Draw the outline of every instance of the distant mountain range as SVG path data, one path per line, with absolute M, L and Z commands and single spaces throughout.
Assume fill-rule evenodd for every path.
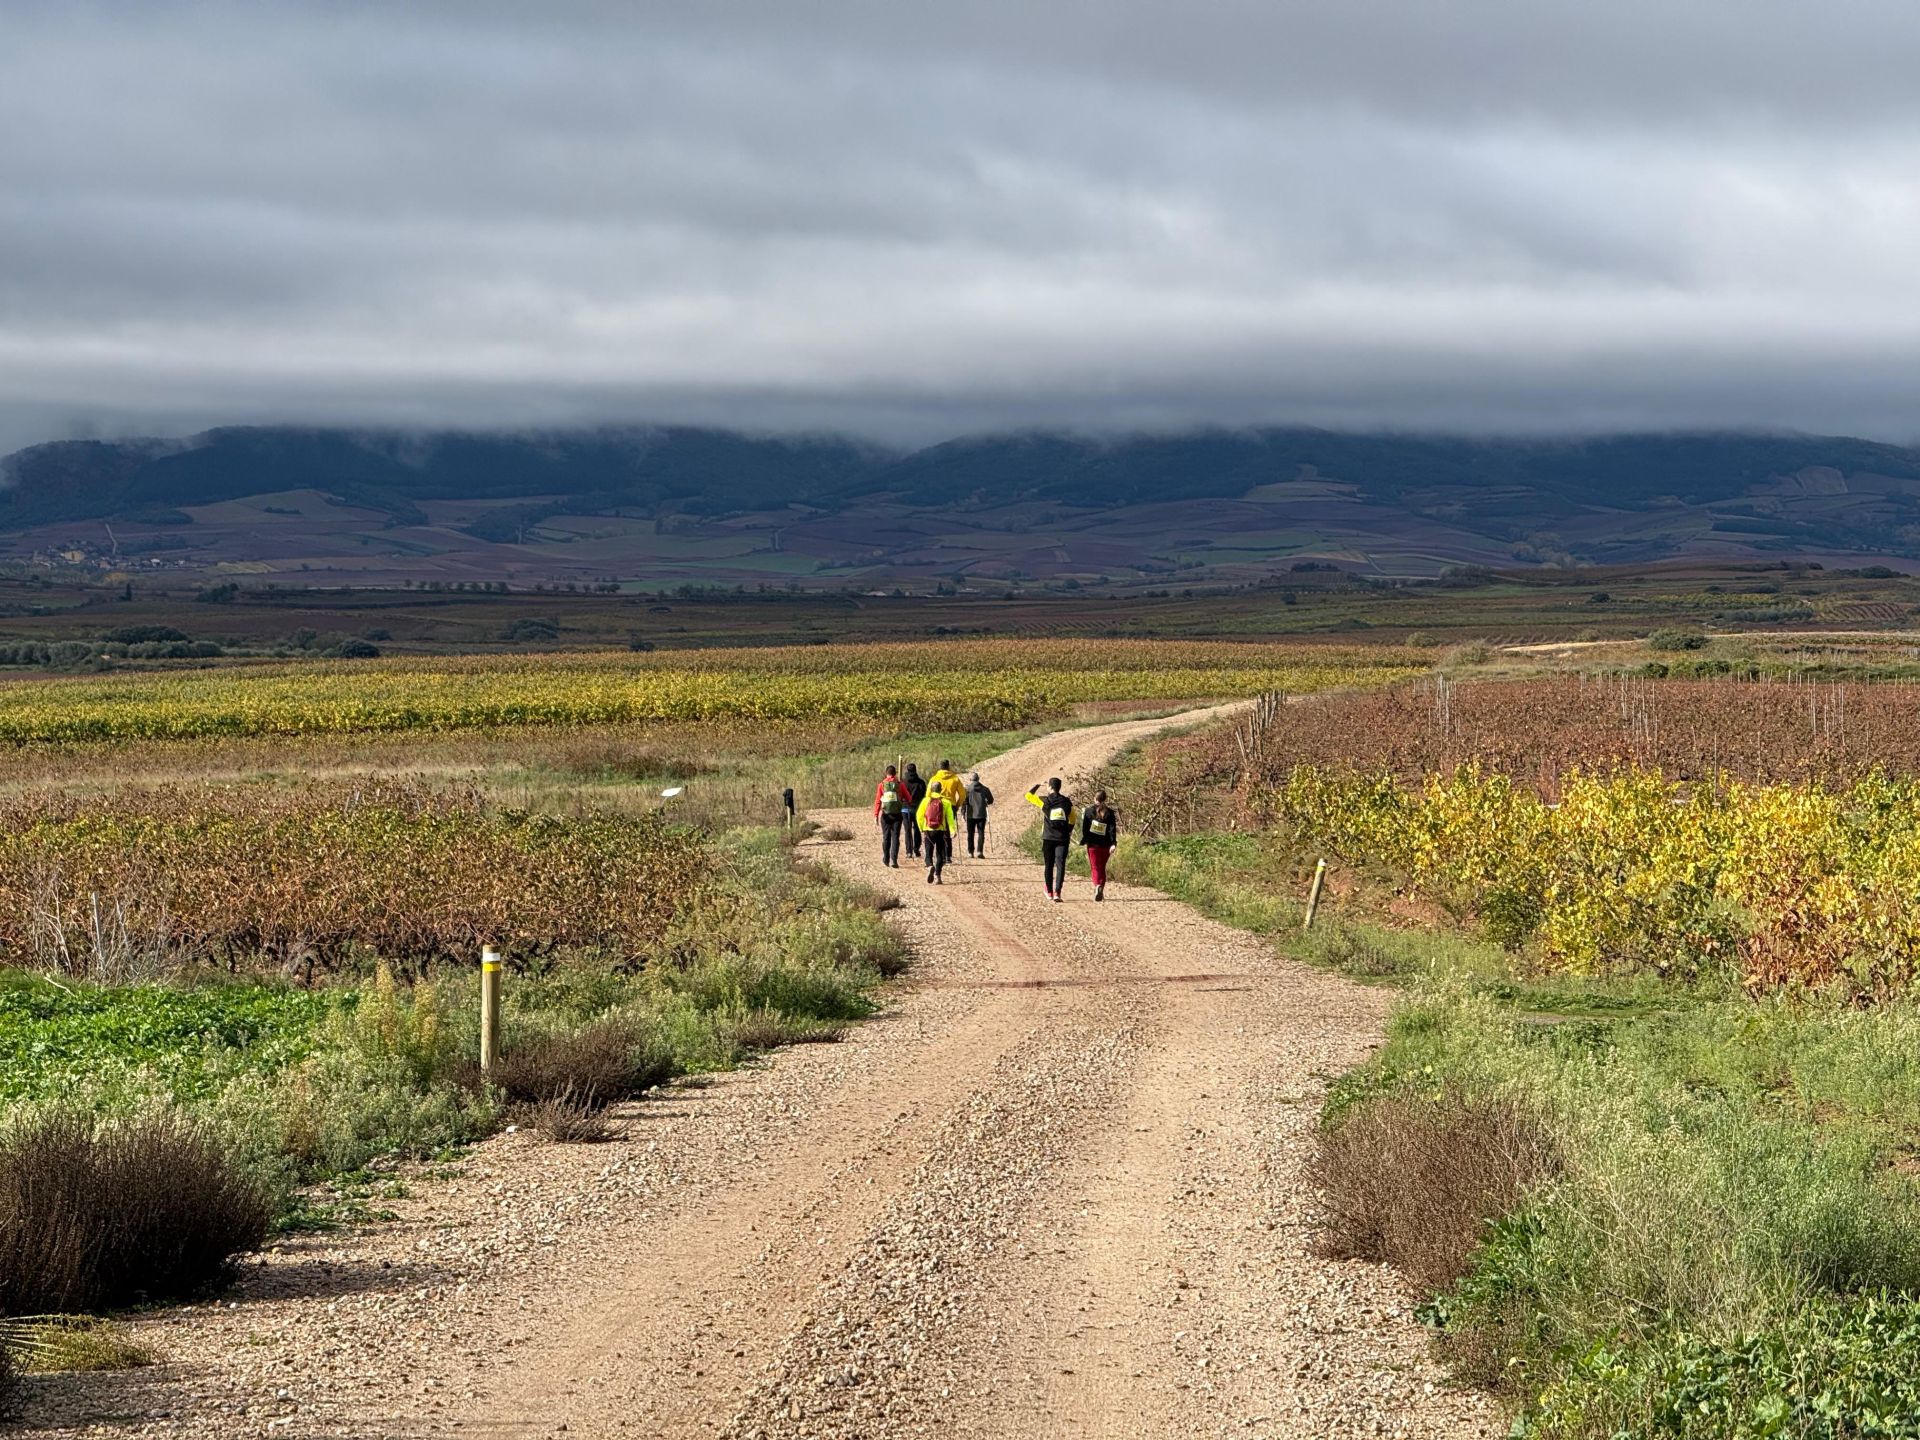
M 67 441 L 31 447 L 0 460 L 0 553 L 16 562 L 306 576 L 313 583 L 382 583 L 395 579 L 846 585 L 1144 582 L 1186 574 L 1258 579 L 1320 563 L 1388 577 L 1434 574 L 1449 566 L 1553 562 L 1632 563 L 1683 556 L 1920 555 L 1920 450 L 1849 438 L 1762 434 L 1650 434 L 1562 440 L 1518 440 L 1269 429 L 1098 438 L 1048 433 L 970 437 L 906 453 L 838 437 L 772 437 L 679 426 L 506 434 L 261 427 L 218 429 L 184 440 Z

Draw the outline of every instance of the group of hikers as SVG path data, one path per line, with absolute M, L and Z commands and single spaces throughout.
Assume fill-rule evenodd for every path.
M 945 869 L 956 860 L 954 836 L 964 821 L 968 857 L 985 858 L 993 793 L 975 771 L 963 780 L 943 758 L 931 776 L 921 777 L 915 764 L 888 765 L 876 788 L 873 813 L 880 832 L 882 864 L 899 869 L 901 852 L 925 862 L 927 884 L 943 885 Z M 1076 834 L 1086 852 L 1096 901 L 1103 901 L 1110 855 L 1118 837 L 1119 821 L 1103 789 L 1083 811 L 1063 790 L 1060 778 L 1029 788 L 1025 798 L 1041 811 L 1043 871 L 1047 896 L 1056 903 L 1062 902 L 1069 852 Z
M 880 827 L 883 863 L 898 869 L 902 847 L 909 858 L 924 858 L 928 884 L 943 884 L 945 867 L 954 861 L 954 834 L 964 819 L 968 856 L 985 857 L 989 814 L 995 796 L 975 772 L 966 781 L 953 771 L 950 761 L 941 760 L 931 777 L 922 777 L 914 763 L 906 763 L 904 774 L 890 764 L 876 788 L 873 813 Z

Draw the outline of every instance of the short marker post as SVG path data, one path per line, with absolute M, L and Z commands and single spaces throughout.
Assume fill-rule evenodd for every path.
M 500 1023 L 501 959 L 498 951 L 493 945 L 485 945 L 482 950 L 481 967 L 481 998 L 480 1065 L 483 1072 L 490 1071 L 498 1058 Z
M 1321 898 L 1327 867 L 1325 859 L 1321 858 L 1317 862 L 1312 882 L 1302 929 L 1311 929 L 1314 923 Z

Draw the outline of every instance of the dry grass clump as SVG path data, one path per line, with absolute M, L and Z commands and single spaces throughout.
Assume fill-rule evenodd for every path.
M 847 1025 L 836 1020 L 797 1017 L 762 1007 L 749 1012 L 731 1024 L 731 1039 L 741 1050 L 766 1051 L 789 1045 L 835 1043 L 844 1037 Z
M 795 823 L 782 829 L 781 843 L 790 848 L 795 847 L 804 841 L 819 833 L 821 827 L 812 819 L 800 819 Z M 813 867 L 816 872 L 825 873 L 826 867 L 818 865 L 814 862 L 805 862 Z
M 1368 979 L 1388 979 L 1404 974 L 1408 967 L 1405 959 L 1392 953 L 1367 934 L 1353 927 L 1337 926 L 1324 930 L 1319 946 L 1319 958 L 1348 975 Z
M 815 866 L 807 874 L 808 878 L 835 883 L 850 903 L 870 910 L 878 915 L 902 908 L 903 903 L 899 896 L 859 882 L 840 879 L 830 868 Z
M 561 747 L 555 755 L 553 764 L 565 773 L 591 778 L 608 777 L 635 781 L 659 779 L 685 781 L 706 773 L 707 767 L 697 760 L 647 747 L 637 747 L 624 738 L 603 736 L 579 740 Z
M 568 1093 L 544 1101 L 522 1107 L 516 1112 L 520 1123 L 556 1143 L 575 1144 L 597 1144 L 613 1140 L 620 1132 L 607 1115 L 604 1107 L 583 1103 Z
M 1562 1156 L 1543 1123 L 1532 1112 L 1508 1100 L 1392 1095 L 1365 1102 L 1323 1135 L 1310 1172 L 1323 1201 L 1321 1245 L 1328 1256 L 1386 1262 L 1404 1273 L 1422 1294 L 1439 1293 L 1464 1275 L 1491 1222 L 1516 1211 L 1525 1196 L 1562 1171 Z
M 672 1077 L 674 1059 L 666 1047 L 655 1044 L 640 1024 L 624 1017 L 610 1017 L 570 1032 L 526 1038 L 509 1046 L 486 1078 L 516 1104 L 538 1106 L 553 1104 L 592 1112 L 640 1094 Z
M 271 1202 L 261 1187 L 200 1131 L 176 1116 L 158 1114 L 104 1127 L 79 1112 L 51 1110 L 28 1116 L 0 1137 L 0 1314 L 73 1313 L 186 1296 L 202 1291 L 220 1278 L 232 1257 L 262 1243 L 272 1218 Z
M 144 1367 L 155 1362 L 151 1351 L 127 1339 L 111 1322 L 96 1316 L 44 1315 L 0 1321 L 0 1351 L 9 1352 L 17 1372 L 113 1371 Z

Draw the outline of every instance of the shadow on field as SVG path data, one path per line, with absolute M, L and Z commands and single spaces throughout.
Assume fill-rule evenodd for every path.
M 105 1372 L 65 1372 L 27 1377 L 16 1424 L 22 1429 L 62 1434 L 129 1425 L 144 1425 L 167 1417 L 187 1400 L 179 1387 L 192 1376 L 188 1368 L 162 1362 L 146 1368 Z
M 225 1294 L 225 1301 L 242 1307 L 254 1303 L 308 1298 L 323 1298 L 413 1290 L 458 1284 L 458 1276 L 437 1264 L 331 1260 L 296 1255 L 262 1266 L 246 1266 L 240 1270 L 234 1287 Z

